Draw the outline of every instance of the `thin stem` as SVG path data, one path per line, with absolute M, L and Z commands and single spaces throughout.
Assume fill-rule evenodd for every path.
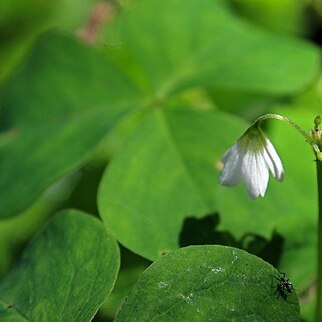
M 319 211 L 318 218 L 318 245 L 317 249 L 318 253 L 317 260 L 317 291 L 316 314 L 316 321 L 322 321 L 322 162 L 318 160 L 316 161 L 317 167 L 317 172 L 318 194 L 318 207 Z
M 283 116 L 278 114 L 269 113 L 261 116 L 257 119 L 255 120 L 254 124 L 258 123 L 259 124 L 263 121 L 269 119 L 274 119 L 282 121 L 289 124 L 290 125 L 295 129 L 304 137 L 307 142 L 311 144 L 312 142 L 312 137 L 299 126 L 291 120 L 286 117 Z

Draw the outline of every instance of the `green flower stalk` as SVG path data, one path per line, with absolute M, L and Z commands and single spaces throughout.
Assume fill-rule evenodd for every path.
M 318 243 L 317 292 L 316 315 L 316 321 L 322 321 L 322 151 L 322 133 L 318 126 L 321 124 L 321 117 L 317 116 L 314 120 L 314 128 L 308 133 L 291 120 L 283 116 L 276 114 L 265 114 L 257 119 L 252 126 L 248 128 L 244 134 L 239 139 L 222 157 L 222 161 L 224 165 L 219 179 L 219 183 L 226 186 L 233 186 L 242 181 L 245 186 L 250 198 L 254 199 L 260 196 L 264 196 L 266 191 L 270 172 L 277 180 L 282 181 L 284 174 L 284 170 L 280 159 L 275 149 L 260 127 L 261 122 L 268 119 L 274 119 L 282 121 L 290 125 L 304 137 L 306 142 L 311 145 L 316 157 L 318 192 L 319 215 L 318 220 Z
M 312 143 L 316 156 L 317 177 L 318 189 L 318 207 L 319 211 L 318 222 L 318 254 L 317 263 L 318 267 L 317 284 L 317 291 L 316 314 L 316 321 L 322 321 L 322 155 L 321 150 L 322 146 L 321 133 L 319 126 L 321 122 L 321 117 L 317 116 L 314 120 L 315 125 L 313 130 L 311 130 Z

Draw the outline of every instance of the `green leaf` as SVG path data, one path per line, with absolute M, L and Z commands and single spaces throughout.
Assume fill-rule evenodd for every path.
M 111 238 L 98 220 L 79 211 L 69 210 L 56 215 L 52 221 L 38 234 L 25 251 L 20 261 L 17 265 L 0 284 L 0 320 L 5 321 L 90 321 L 113 287 L 119 267 L 119 252 L 116 242 Z
M 186 109 L 179 110 L 155 110 L 147 117 L 145 121 L 128 140 L 118 155 L 112 161 L 101 182 L 98 200 L 100 213 L 109 228 L 119 241 L 134 252 L 150 259 L 154 259 L 164 252 L 179 247 L 179 235 L 182 228 L 184 218 L 188 216 L 201 216 L 217 210 L 216 198 L 217 184 L 217 173 L 214 168 L 215 162 L 223 154 L 225 150 L 242 132 L 246 127 L 243 122 L 226 114 L 218 112 L 199 112 Z
M 270 265 L 257 257 L 238 249 L 220 246 L 193 246 L 175 251 L 163 256 L 143 273 L 116 317 L 116 321 L 150 321 L 154 320 L 161 321 L 266 321 L 274 322 L 287 321 L 300 321 L 298 300 L 294 290 L 285 300 L 275 294 L 277 282 L 273 276 L 278 277 L 278 272 Z
M 312 13 L 308 9 L 308 2 L 304 1 L 284 0 L 272 0 L 268 2 L 264 2 L 260 0 L 230 0 L 235 6 L 241 15 L 260 25 L 269 29 L 280 33 L 297 34 L 301 35 L 305 34 L 309 31 L 309 27 L 312 27 L 312 17 Z
M 85 45 L 73 38 L 63 33 L 49 33 L 41 37 L 19 72 L 5 90 L 2 105 L 4 110 L 3 117 L 11 118 L 6 122 L 11 122 L 19 129 L 23 127 L 31 127 L 31 122 L 34 126 L 42 125 L 44 128 L 44 123 L 63 121 L 67 119 L 76 119 L 79 113 L 94 113 L 99 111 L 116 109 L 115 104 L 119 110 L 119 106 L 137 98 L 137 92 L 130 82 L 98 51 Z M 110 108 L 106 107 L 108 103 L 112 104 Z M 128 96 L 124 96 L 125 91 Z
M 106 58 L 96 51 L 83 45 L 69 37 L 57 35 L 47 35 L 41 39 L 26 63 L 6 90 L 0 106 L 1 120 L 3 131 L 0 135 L 1 156 L 0 169 L 1 173 L 0 184 L 2 209 L 0 213 L 0 217 L 7 217 L 19 212 L 36 200 L 49 184 L 58 178 L 80 166 L 90 157 L 90 153 L 101 140 L 122 117 L 140 106 L 136 102 L 137 92 L 123 76 L 113 68 Z M 2 137 L 5 143 L 1 142 Z
M 256 119 L 259 115 L 264 114 L 272 108 L 272 106 L 276 105 L 279 100 L 283 100 L 283 98 L 279 98 L 250 92 L 243 90 L 221 89 L 211 89 L 207 91 L 207 92 L 218 108 L 221 110 L 232 113 L 239 116 L 252 122 L 255 118 Z
M 2 85 L 2 81 L 5 80 L 31 48 L 36 37 L 45 30 L 53 27 L 53 26 L 69 30 L 72 32 L 81 25 L 85 23 L 85 19 L 88 14 L 89 8 L 93 1 L 91 0 L 83 0 L 80 2 L 76 0 L 59 0 L 51 2 L 40 2 L 37 0 L 10 0 L 12 1 L 1 1 L 0 29 L 2 30 L 1 36 L 0 53 L 0 85 Z
M 119 62 L 119 66 L 129 73 L 147 93 L 161 99 L 174 92 L 187 87 L 198 86 L 214 86 L 222 88 L 244 89 L 273 94 L 287 94 L 296 92 L 309 85 L 317 74 L 320 58 L 318 49 L 303 41 L 294 38 L 275 35 L 264 31 L 243 22 L 233 15 L 220 1 L 204 0 L 175 0 L 170 3 L 160 0 L 147 0 L 138 2 L 118 23 L 121 45 L 111 52 L 116 54 L 115 60 Z
M 35 203 L 17 216 L 15 216 L 9 219 L 0 221 L 0 278 L 9 271 L 21 253 L 21 249 L 26 246 L 26 241 L 30 240 L 39 230 L 59 209 L 66 208 L 76 208 L 78 207 L 66 206 L 66 199 L 70 196 L 76 185 L 79 181 L 80 173 L 77 171 L 71 175 L 62 178 L 49 187 Z M 85 199 L 88 200 L 88 193 Z
M 248 27 L 240 22 L 219 4 L 209 0 L 192 0 L 187 4 L 180 0 L 176 0 L 169 6 L 160 1 L 154 0 L 150 2 L 143 1 L 130 13 L 125 15 L 121 22 L 125 43 L 112 49 L 114 60 L 123 63 L 124 53 L 127 62 L 121 66 L 129 76 L 124 76 L 106 57 L 92 48 L 88 48 L 74 40 L 60 36 L 47 36 L 42 38 L 25 64 L 6 90 L 0 106 L 1 115 L 0 124 L 1 173 L 0 188 L 3 192 L 0 197 L 0 201 L 5 211 L 0 212 L 0 217 L 8 217 L 21 211 L 37 199 L 47 186 L 58 178 L 84 164 L 99 141 L 128 113 L 143 106 L 158 106 L 166 103 L 166 96 L 175 91 L 189 86 L 218 85 L 222 87 L 233 87 L 285 94 L 303 88 L 313 79 L 319 56 L 315 48 L 297 40 L 281 39 Z M 142 90 L 153 89 L 154 95 L 143 98 L 133 83 Z M 159 35 L 158 43 L 150 41 Z M 156 32 L 151 38 L 149 32 Z M 237 63 L 235 56 L 241 56 Z M 237 41 L 226 42 L 231 38 Z M 163 60 L 158 58 L 163 53 Z M 144 16 L 150 19 L 140 19 Z

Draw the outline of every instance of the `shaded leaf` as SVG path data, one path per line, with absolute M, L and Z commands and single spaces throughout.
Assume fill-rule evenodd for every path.
M 88 10 L 92 1 L 90 0 L 75 1 L 65 0 L 60 0 L 52 2 L 40 2 L 36 0 L 14 0 L 10 1 L 1 1 L 0 8 L 1 13 L 0 18 L 1 39 L 0 50 L 0 85 L 17 66 L 27 52 L 32 48 L 35 38 L 44 31 L 54 26 L 72 31 L 72 32 L 84 22 Z
M 78 211 L 71 210 L 60 213 L 48 224 L 42 232 L 38 234 L 25 251 L 19 263 L 6 277 L 0 285 L 0 319 L 4 321 L 30 321 L 87 321 L 91 319 L 112 289 L 116 278 L 119 266 L 119 251 L 116 243 L 108 234 L 100 222 L 96 219 Z
M 301 35 L 305 34 L 309 31 L 309 27 L 312 27 L 313 14 L 308 9 L 309 3 L 305 1 L 281 0 L 272 0 L 268 2 L 263 2 L 260 0 L 231 0 L 241 15 L 260 25 L 269 29 L 280 33 L 297 34 Z
M 81 44 L 70 38 L 57 35 L 47 36 L 41 39 L 23 68 L 6 90 L 2 102 L 2 128 L 7 131 L 1 135 L 8 138 L 1 147 L 0 170 L 1 168 L 0 184 L 2 209 L 0 217 L 10 216 L 22 210 L 37 198 L 43 192 L 46 187 L 56 179 L 83 164 L 90 155 L 95 146 L 122 117 L 139 105 L 133 99 L 131 105 L 126 101 L 137 96 L 136 91 L 124 77 L 115 70 L 107 60 L 98 52 Z M 126 92 L 127 96 L 122 95 Z

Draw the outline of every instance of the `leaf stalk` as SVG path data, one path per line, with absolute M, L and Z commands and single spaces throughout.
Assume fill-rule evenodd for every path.
M 317 171 L 318 196 L 318 236 L 317 259 L 317 292 L 316 313 L 316 321 L 322 321 L 322 162 L 318 160 L 316 161 Z

